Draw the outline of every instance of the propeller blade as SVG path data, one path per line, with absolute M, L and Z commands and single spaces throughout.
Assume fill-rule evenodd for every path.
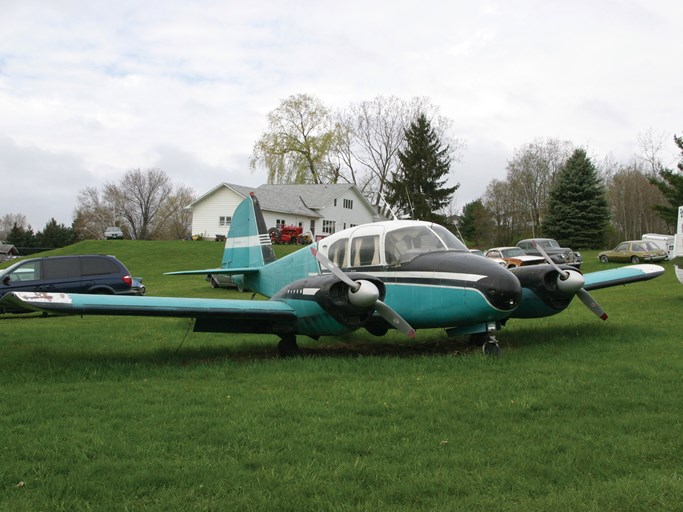
M 316 249 L 315 247 L 311 247 L 310 249 L 312 253 L 319 262 L 328 270 L 343 282 L 349 286 L 354 293 L 360 288 L 360 284 L 356 283 L 346 275 L 343 271 L 323 254 Z
M 415 337 L 415 330 L 397 313 L 389 306 L 383 302 L 378 300 L 375 305 L 375 310 L 391 325 L 411 338 Z
M 544 258 L 560 275 L 563 280 L 569 277 L 568 271 L 564 271 L 552 260 L 544 249 L 533 239 L 532 244 L 540 253 Z
M 583 287 L 577 293 L 578 296 L 583 303 L 596 315 L 603 320 L 605 320 L 609 317 L 601 307 Z

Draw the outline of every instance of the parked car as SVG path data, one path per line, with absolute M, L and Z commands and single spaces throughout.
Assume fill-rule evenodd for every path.
M 488 250 L 483 254 L 488 258 L 499 259 L 504 261 L 506 268 L 525 266 L 545 263 L 545 259 L 542 257 L 527 255 L 520 247 L 496 247 Z
M 243 279 L 243 275 L 233 275 L 233 276 L 225 274 L 207 274 L 206 279 L 209 283 L 212 288 L 237 288 L 237 290 L 241 292 L 245 291 Z
M 621 243 L 613 250 L 600 252 L 597 257 L 602 263 L 611 262 L 628 262 L 632 263 L 661 261 L 667 258 L 667 252 L 650 241 L 638 240 L 634 241 L 625 241 Z
M 122 231 L 119 227 L 107 227 L 104 232 L 104 235 L 105 239 L 123 239 L 124 235 Z
M 576 252 L 569 248 L 563 248 L 556 240 L 548 238 L 534 238 L 519 241 L 516 246 L 521 248 L 526 254 L 536 256 L 542 256 L 539 250 L 534 246 L 534 242 L 542 247 L 551 259 L 557 264 L 567 264 L 573 266 L 578 269 L 580 269 L 583 259 L 580 253 Z
M 113 256 L 92 254 L 90 255 L 55 256 L 22 260 L 0 271 L 0 297 L 11 291 L 83 293 L 129 295 L 142 295 L 147 291 L 140 278 L 132 278 L 126 266 Z M 0 307 L 0 313 L 13 312 L 25 312 L 25 310 L 11 310 L 6 307 Z
M 469 249 L 469 252 L 476 255 L 483 257 L 485 257 L 484 252 L 478 249 Z M 493 259 L 500 265 L 507 268 L 507 264 L 503 259 L 497 258 L 491 258 Z

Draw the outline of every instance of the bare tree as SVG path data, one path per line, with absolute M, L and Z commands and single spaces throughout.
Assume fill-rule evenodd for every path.
M 657 216 L 653 206 L 659 204 L 666 204 L 666 200 L 659 189 L 648 181 L 649 168 L 644 161 L 635 160 L 628 164 L 619 166 L 616 170 L 606 175 L 607 198 L 609 206 L 612 223 L 617 232 L 619 239 L 638 239 L 645 233 L 659 232 L 666 233 L 668 228 L 663 220 Z
M 171 193 L 173 189 L 170 179 L 163 170 L 156 168 L 144 170 L 136 169 L 127 171 L 119 183 L 110 183 L 106 185 L 104 192 L 107 197 L 125 219 L 131 238 L 144 240 L 153 239 L 165 220 L 161 214 L 164 201 Z
M 195 195 L 193 189 L 189 187 L 178 186 L 175 190 L 164 202 L 160 214 L 161 218 L 165 219 L 161 227 L 157 232 L 157 238 L 172 239 L 186 239 L 191 235 L 192 211 L 185 209 L 194 199 Z
M 384 210 L 383 199 L 386 183 L 399 167 L 398 153 L 405 145 L 405 132 L 420 114 L 424 114 L 442 143 L 449 148 L 451 162 L 458 162 L 465 142 L 450 135 L 452 122 L 447 118 L 440 115 L 437 107 L 433 106 L 427 98 L 413 98 L 410 102 L 394 97 L 386 97 L 378 96 L 372 100 L 353 104 L 337 114 L 337 123 L 341 129 L 335 150 L 341 166 L 341 178 L 356 185 L 372 204 Z
M 4 215 L 0 219 L 0 240 L 3 240 L 7 238 L 12 229 L 16 225 L 20 229 L 26 229 L 28 225 L 26 216 L 22 214 L 15 214 L 9 213 Z
M 121 227 L 124 225 L 121 211 L 117 212 L 115 203 L 107 198 L 104 194 L 101 195 L 99 190 L 93 187 L 88 187 L 79 191 L 77 199 L 77 205 L 74 211 L 75 227 L 78 239 L 99 239 L 104 238 L 104 230 L 110 226 L 117 226 Z

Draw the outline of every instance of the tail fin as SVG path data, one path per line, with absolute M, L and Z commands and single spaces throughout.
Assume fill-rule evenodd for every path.
M 227 235 L 225 247 L 221 264 L 221 269 L 262 267 L 276 259 L 268 232 L 258 200 L 253 192 L 238 205 L 233 215 L 230 229 Z

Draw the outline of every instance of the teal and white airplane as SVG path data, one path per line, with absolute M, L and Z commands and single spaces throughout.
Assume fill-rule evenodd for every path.
M 280 259 L 276 259 L 257 198 L 252 194 L 237 207 L 226 242 L 221 268 L 174 272 L 170 274 L 228 274 L 246 288 L 270 298 L 266 301 L 142 296 L 112 296 L 23 292 L 7 293 L 0 301 L 28 309 L 56 314 L 87 315 L 127 315 L 195 318 L 195 332 L 250 333 L 270 333 L 280 337 L 279 350 L 284 356 L 297 353 L 296 335 L 303 335 L 315 338 L 338 335 L 362 328 L 375 335 L 383 335 L 392 327 L 414 337 L 415 329 L 444 328 L 449 336 L 469 335 L 482 344 L 485 352 L 499 352 L 494 333 L 512 318 L 538 318 L 560 313 L 577 296 L 595 313 L 605 320 L 607 316 L 588 293 L 592 290 L 655 278 L 665 270 L 657 265 L 633 265 L 583 275 L 573 267 L 544 264 L 507 270 L 492 260 L 471 253 L 461 241 L 442 226 L 427 222 L 399 220 L 365 224 L 336 233 Z

